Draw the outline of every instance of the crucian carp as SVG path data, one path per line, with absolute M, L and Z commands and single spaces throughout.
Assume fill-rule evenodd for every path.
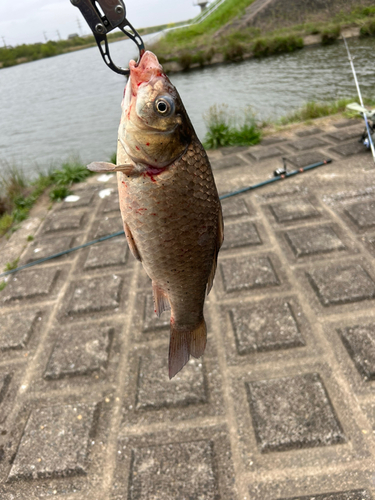
M 221 206 L 208 157 L 196 134 L 177 91 L 165 74 L 155 55 L 147 50 L 143 55 L 139 63 L 129 62 L 130 73 L 122 103 L 122 113 L 118 136 L 117 165 L 103 162 L 94 162 L 87 167 L 96 172 L 117 171 L 120 206 L 127 241 L 133 256 L 141 262 L 152 283 L 155 311 L 158 316 L 165 310 L 171 310 L 170 324 L 169 375 L 170 379 L 183 368 L 191 355 L 197 358 L 203 354 L 206 346 L 207 332 L 203 311 L 205 297 L 211 289 L 216 271 L 218 253 L 223 241 L 223 223 Z

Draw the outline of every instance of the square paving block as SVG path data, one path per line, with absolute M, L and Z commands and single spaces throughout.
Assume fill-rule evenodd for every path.
M 245 308 L 243 305 L 230 308 L 230 314 L 236 341 L 237 351 L 241 355 L 259 351 L 268 351 L 296 347 L 305 345 L 304 339 L 300 331 L 291 305 L 287 302 L 275 301 L 268 300 L 248 303 Z
M 316 127 L 311 127 L 306 129 L 305 129 L 298 132 L 295 134 L 299 137 L 305 137 L 318 134 L 318 133 L 322 132 L 322 130 Z
M 360 121 L 358 120 L 351 119 L 347 119 L 345 120 L 341 120 L 333 124 L 335 128 L 340 128 L 349 127 L 360 123 Z
M 315 495 L 311 495 L 300 497 L 296 497 L 285 499 L 277 499 L 280 500 L 372 500 L 373 497 L 365 490 L 355 490 L 351 491 L 331 493 L 327 493 Z
M 136 409 L 159 409 L 167 407 L 182 406 L 186 406 L 192 404 L 207 403 L 207 397 L 203 370 L 202 361 L 192 358 L 185 366 L 173 379 L 169 380 L 168 371 L 168 349 L 164 348 L 157 348 L 149 351 L 141 356 L 140 362 L 136 401 Z
M 323 382 L 316 372 L 303 375 L 253 382 L 247 384 L 250 408 L 257 441 L 262 452 L 278 451 L 336 444 L 345 442 L 345 437 L 325 389 Z
M 330 150 L 343 156 L 350 156 L 355 154 L 364 153 L 367 151 L 366 147 L 360 142 L 356 141 L 355 142 L 351 142 L 346 144 L 341 144 L 337 146 L 330 149 Z
M 2 302 L 6 302 L 19 299 L 28 299 L 36 297 L 48 297 L 52 290 L 54 284 L 57 279 L 59 272 L 56 268 L 41 268 L 36 270 L 24 271 L 17 273 L 10 278 L 8 283 L 4 290 L 0 294 L 0 299 Z
M 94 236 L 94 239 L 100 238 L 111 234 L 117 232 L 124 230 L 122 219 L 120 213 L 117 217 L 107 218 L 101 220 L 97 229 Z
M 268 138 L 262 139 L 261 144 L 263 146 L 267 146 L 283 142 L 286 142 L 286 138 L 282 137 L 274 136 Z
M 322 153 L 318 151 L 310 151 L 312 152 L 302 153 L 292 156 L 287 156 L 286 158 L 290 163 L 294 165 L 298 168 L 306 167 L 306 166 L 314 164 L 327 159 L 327 155 Z
M 210 441 L 201 440 L 182 443 L 177 443 L 133 449 L 133 456 L 129 492 L 129 500 L 142 500 L 146 499 L 159 500 L 193 499 L 198 500 L 215 500 L 219 498 L 217 489 L 213 451 L 213 445 Z
M 375 324 L 370 324 L 366 325 L 359 325 L 337 330 L 356 367 L 364 379 L 369 380 L 375 380 Z
M 220 265 L 222 275 L 225 289 L 227 292 L 238 291 L 245 289 L 254 289 L 272 286 L 276 286 L 280 284 L 279 280 L 275 272 L 271 261 L 269 257 L 250 257 L 246 256 L 235 259 L 227 260 L 222 261 Z
M 122 279 L 114 274 L 106 277 L 93 278 L 86 280 L 75 282 L 73 292 L 69 304 L 67 312 L 72 314 L 85 313 L 114 309 L 119 307 L 120 294 L 122 283 Z
M 321 226 L 317 227 L 309 227 L 290 230 L 285 233 L 285 237 L 296 257 L 301 257 L 311 255 L 327 253 L 340 250 L 345 250 L 345 246 L 332 227 L 328 226 Z
M 229 168 L 241 166 L 248 166 L 248 163 L 246 162 L 241 158 L 235 155 L 231 156 L 228 156 L 222 159 L 212 161 L 211 163 L 214 170 Z
M 0 351 L 5 351 L 13 349 L 21 349 L 25 347 L 33 331 L 35 324 L 40 316 L 39 311 L 28 311 L 24 312 L 20 312 L 0 315 Z
M 111 194 L 107 199 L 106 201 L 103 209 L 103 213 L 108 214 L 106 213 L 117 211 L 115 212 L 120 212 L 119 202 L 119 198 L 118 194 Z
M 336 132 L 332 132 L 328 134 L 327 135 L 328 138 L 331 138 L 339 142 L 345 141 L 356 138 L 360 138 L 362 134 L 363 130 L 356 127 L 350 127 L 352 128 L 341 130 Z
M 60 332 L 56 343 L 51 354 L 44 376 L 45 379 L 58 379 L 67 376 L 73 376 L 86 375 L 98 370 L 106 368 L 113 333 L 113 329 L 109 327 L 101 327 L 97 325 L 80 325 L 71 325 Z
M 56 237 L 50 238 L 46 238 L 39 240 L 33 242 L 30 246 L 25 256 L 21 261 L 26 263 L 30 262 L 50 256 L 68 249 L 72 248 L 75 237 L 73 236 L 68 236 Z
M 70 211 L 68 212 L 54 211 L 48 218 L 45 223 L 44 228 L 44 232 L 48 233 L 60 231 L 73 230 L 79 229 L 82 227 L 85 214 L 81 211 L 76 211 L 74 212 Z
M 80 199 L 73 201 L 63 201 L 60 208 L 63 209 L 77 208 L 82 207 L 86 207 L 90 205 L 92 206 L 99 201 L 98 191 L 90 189 L 76 191 L 72 194 Z M 95 195 L 97 199 L 93 200 Z
M 223 200 L 222 205 L 223 215 L 224 219 L 228 217 L 234 217 L 242 215 L 250 215 L 249 209 L 245 202 L 242 198 L 230 198 Z
M 250 151 L 245 155 L 248 157 L 253 160 L 255 160 L 259 161 L 273 157 L 280 156 L 284 154 L 284 151 L 277 147 L 268 146 L 264 145 L 266 146 L 255 147 L 250 149 Z
M 375 283 L 359 263 L 354 265 L 329 265 L 322 268 L 313 270 L 307 273 L 308 278 L 322 305 L 326 307 L 340 304 L 351 303 L 371 299 L 375 297 Z
M 38 409 L 32 411 L 25 428 L 11 469 L 7 480 L 45 478 L 74 475 L 86 474 L 88 466 L 89 440 L 94 426 L 96 405 L 76 404 L 78 405 L 61 405 Z
M 319 137 L 309 137 L 302 139 L 289 143 L 290 146 L 296 150 L 301 151 L 305 151 L 305 150 L 327 145 L 327 142 L 323 140 Z
M 375 201 L 372 200 L 362 201 L 363 202 L 356 203 L 346 208 L 345 212 L 356 225 L 360 229 L 366 229 L 375 226 Z
M 284 222 L 289 222 L 297 220 L 301 220 L 309 218 L 317 217 L 320 215 L 316 208 L 312 204 L 308 199 L 298 198 L 300 199 L 290 199 L 286 201 L 271 204 L 269 207 L 277 222 L 281 223 Z
M 241 247 L 246 246 L 259 245 L 263 244 L 260 238 L 255 224 L 247 221 L 234 224 L 229 224 L 225 226 L 225 235 L 224 242 L 221 249 L 227 249 Z
M 220 150 L 222 155 L 225 156 L 226 156 L 238 153 L 245 151 L 249 149 L 249 146 L 232 146 L 234 147 L 229 147 L 221 148 Z
M 92 269 L 116 265 L 124 265 L 126 261 L 128 250 L 128 246 L 125 239 L 125 236 L 119 236 L 119 237 L 110 239 L 100 243 L 98 243 L 90 248 L 87 258 L 84 265 L 84 269 Z
M 152 294 L 147 294 L 144 299 L 144 316 L 142 332 L 147 332 L 155 330 L 165 329 L 170 327 L 170 311 L 168 310 L 163 312 L 160 318 L 156 316 L 154 303 Z

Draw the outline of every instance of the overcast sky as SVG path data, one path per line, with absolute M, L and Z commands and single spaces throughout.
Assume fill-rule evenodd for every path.
M 86 34 L 91 33 L 87 24 L 81 14 L 80 10 L 72 5 L 69 0 L 0 0 L 0 44 L 15 45 L 26 43 L 44 42 L 46 37 L 52 40 L 58 40 L 59 36 L 63 39 L 72 33 Z M 146 27 L 178 21 L 186 20 L 196 16 L 200 12 L 200 8 L 193 5 L 197 0 L 126 0 L 125 3 L 128 21 L 136 28 Z M 78 26 L 78 18 L 81 26 L 81 32 Z

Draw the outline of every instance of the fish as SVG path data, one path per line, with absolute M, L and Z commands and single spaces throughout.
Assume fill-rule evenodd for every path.
M 170 310 L 169 378 L 175 376 L 184 366 L 191 356 L 198 358 L 203 355 L 207 341 L 207 329 L 203 312 L 205 297 L 211 290 L 217 266 L 218 253 L 223 242 L 224 232 L 222 210 L 210 163 L 205 150 L 197 136 L 177 90 L 166 75 L 155 54 L 146 50 L 138 63 L 131 61 L 129 65 L 130 73 L 124 92 L 121 119 L 118 132 L 117 164 L 94 162 L 87 167 L 94 172 L 117 172 L 120 207 L 127 242 L 134 257 L 141 262 L 152 283 L 155 313 L 160 316 L 163 311 Z

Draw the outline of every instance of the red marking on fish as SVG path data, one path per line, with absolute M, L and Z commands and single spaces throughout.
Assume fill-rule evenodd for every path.
M 140 149 L 137 145 L 136 148 L 136 150 L 140 151 Z

